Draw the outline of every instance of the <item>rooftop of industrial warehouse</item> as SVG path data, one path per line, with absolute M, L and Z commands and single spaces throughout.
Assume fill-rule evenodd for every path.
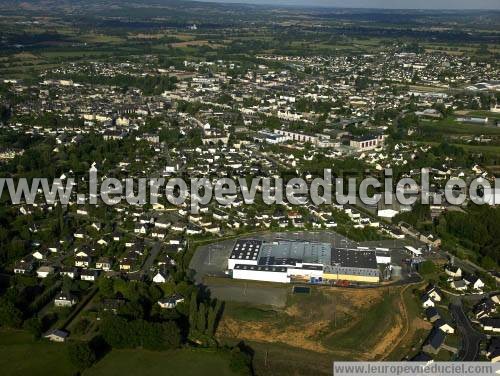
M 334 248 L 328 243 L 292 241 L 264 242 L 260 240 L 248 239 L 243 239 L 237 241 L 230 255 L 230 259 L 258 261 L 258 265 L 267 266 L 293 265 L 298 263 L 315 265 L 334 266 L 338 265 L 344 268 L 377 269 L 377 265 L 376 252 L 372 250 L 340 248 Z
M 257 258 L 263 242 L 260 240 L 247 239 L 243 239 L 237 241 L 230 255 L 230 259 L 251 260 L 257 260 Z
M 375 251 L 369 250 L 348 249 L 340 248 L 333 248 L 331 255 L 331 264 L 334 265 L 339 264 L 343 267 L 356 268 L 373 269 L 377 269 L 377 264 L 376 255 Z
M 274 264 L 287 264 L 292 265 L 297 263 L 323 265 L 330 263 L 331 257 L 331 245 L 328 243 L 292 242 L 286 241 L 279 241 L 281 242 L 263 243 L 259 258 L 259 264 L 265 264 L 269 265 Z

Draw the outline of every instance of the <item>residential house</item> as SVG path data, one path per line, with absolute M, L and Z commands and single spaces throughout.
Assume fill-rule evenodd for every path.
M 41 260 L 46 260 L 50 253 L 47 249 L 43 250 L 38 250 L 34 252 L 33 253 L 32 255 L 34 259 Z
M 160 271 L 158 271 L 152 279 L 154 283 L 166 283 L 167 281 L 167 273 Z
M 456 290 L 461 291 L 465 291 L 467 290 L 467 286 L 464 280 L 457 280 L 459 281 L 454 281 L 450 282 L 450 287 Z
M 45 338 L 53 342 L 65 342 L 65 341 L 69 335 L 69 333 L 63 330 L 57 329 L 53 329 L 43 335 L 43 338 Z
M 171 226 L 171 222 L 166 219 L 162 218 L 160 218 L 155 222 L 154 227 L 161 229 L 167 229 Z
M 117 231 L 115 231 L 114 233 L 113 231 L 112 237 L 113 241 L 119 241 L 123 238 L 123 234 L 121 232 Z
M 424 294 L 421 298 L 422 307 L 425 308 L 434 307 L 435 305 L 434 301 L 426 294 Z
M 483 330 L 488 331 L 496 332 L 500 332 L 500 318 L 484 318 L 479 320 L 481 326 Z
M 130 260 L 126 258 L 125 258 L 121 260 L 119 264 L 119 268 L 122 272 L 123 271 L 129 272 L 132 268 L 134 263 L 133 260 Z
M 60 250 L 59 246 L 53 246 L 46 248 L 52 253 L 59 253 L 60 251 Z
M 500 294 L 494 294 L 496 295 L 492 295 L 490 298 L 494 304 L 499 305 L 500 305 Z
M 420 233 L 419 238 L 419 240 L 430 246 L 434 248 L 437 248 L 441 246 L 441 239 L 437 238 L 434 234 L 430 233 Z
M 55 273 L 55 271 L 54 267 L 50 266 L 42 266 L 38 268 L 36 272 L 39 279 L 40 278 L 45 278 L 49 276 L 50 275 Z
M 73 279 L 77 276 L 78 276 L 78 269 L 74 267 L 63 267 L 60 272 L 61 276 L 65 276 L 70 278 Z
M 171 230 L 177 232 L 181 232 L 185 231 L 186 227 L 187 226 L 183 223 L 181 222 L 177 222 L 173 224 L 172 223 Z
M 14 273 L 17 274 L 29 274 L 33 272 L 34 268 L 34 263 L 31 261 L 20 260 L 22 261 L 17 262 L 14 267 Z
M 179 303 L 184 302 L 184 298 L 179 294 L 174 294 L 164 299 L 159 300 L 158 303 L 159 304 L 161 308 L 168 309 L 172 309 L 176 307 Z
M 147 234 L 147 228 L 145 224 L 140 223 L 136 223 L 134 229 L 134 233 L 138 234 L 142 234 L 143 235 Z
M 80 279 L 82 280 L 89 281 L 93 282 L 96 281 L 99 275 L 99 271 L 97 270 L 82 270 L 80 274 Z
M 422 348 L 425 352 L 433 354 L 437 354 L 443 346 L 446 335 L 443 331 L 438 329 L 434 327 L 425 341 Z
M 105 271 L 110 271 L 112 266 L 112 264 L 110 258 L 106 257 L 100 257 L 96 263 L 96 267 L 97 269 L 101 269 Z
M 450 276 L 454 278 L 458 278 L 462 277 L 462 271 L 460 267 L 452 265 L 446 265 L 445 268 L 445 273 Z
M 158 239 L 165 239 L 165 238 L 167 234 L 167 230 L 164 228 L 154 227 L 151 232 L 151 236 Z
M 420 352 L 412 358 L 411 357 L 411 361 L 418 362 L 423 362 L 428 363 L 433 361 L 433 358 L 429 355 L 423 352 Z
M 441 317 L 438 311 L 435 307 L 429 307 L 425 309 L 425 314 L 427 319 L 432 323 L 440 319 Z
M 70 307 L 76 304 L 78 302 L 77 301 L 76 297 L 69 293 L 65 293 L 61 291 L 55 298 L 54 301 L 54 305 L 58 307 Z
M 486 317 L 490 317 L 492 313 L 496 312 L 496 306 L 491 299 L 483 299 L 475 305 L 472 310 L 473 314 L 475 315 L 476 319 L 481 319 Z
M 440 318 L 438 320 L 434 322 L 434 327 L 437 328 L 445 333 L 449 334 L 453 334 L 455 331 L 455 329 L 447 322 L 444 319 Z
M 466 285 L 475 290 L 479 290 L 483 288 L 485 285 L 483 281 L 478 277 L 470 274 L 471 275 L 467 275 L 463 278 L 466 284 Z
M 198 235 L 202 233 L 203 231 L 200 227 L 192 223 L 189 223 L 186 230 L 186 234 L 191 235 Z
M 490 342 L 487 349 L 486 354 L 487 358 L 492 362 L 497 363 L 495 362 L 500 362 L 500 337 L 493 337 Z
M 440 302 L 442 299 L 441 295 L 443 294 L 441 292 L 435 285 L 431 284 L 427 286 L 426 291 L 426 295 L 428 295 L 432 300 L 436 302 Z
M 78 267 L 88 268 L 90 265 L 92 260 L 91 257 L 87 256 L 77 256 L 76 255 L 74 264 L 77 268 Z

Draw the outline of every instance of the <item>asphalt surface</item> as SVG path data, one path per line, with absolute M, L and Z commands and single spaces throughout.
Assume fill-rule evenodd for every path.
M 270 286 L 254 286 L 250 283 L 243 286 L 237 285 L 208 285 L 212 297 L 225 301 L 230 301 L 272 306 L 279 308 L 284 308 L 286 304 L 288 286 L 278 285 L 274 287 Z
M 463 309 L 461 302 L 459 301 L 450 304 L 450 311 L 457 325 L 458 331 L 460 332 L 462 339 L 462 345 L 458 355 L 458 360 L 463 361 L 474 361 L 478 359 L 480 350 L 480 342 L 486 340 L 486 335 L 480 333 L 473 328 Z
M 151 268 L 161 249 L 161 244 L 159 241 L 155 241 L 153 244 L 148 256 L 141 268 L 141 269 L 144 273 L 148 273 L 148 272 Z

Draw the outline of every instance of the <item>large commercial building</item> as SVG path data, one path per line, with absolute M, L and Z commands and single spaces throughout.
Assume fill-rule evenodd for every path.
M 250 240 L 238 240 L 234 246 L 228 260 L 228 268 L 232 273 L 233 278 L 288 283 L 294 280 L 303 280 L 323 282 L 335 281 L 339 280 L 357 282 L 375 283 L 379 282 L 379 271 L 377 263 L 377 256 L 375 250 L 334 248 L 328 243 L 286 241 L 264 242 L 260 240 L 248 239 Z
M 364 136 L 359 136 L 354 138 L 350 140 L 350 146 L 354 148 L 358 151 L 367 151 L 375 149 L 383 145 L 384 144 L 385 136 L 383 135 L 366 135 Z
M 329 280 L 342 280 L 373 283 L 379 281 L 379 270 L 377 264 L 376 252 L 371 250 L 345 249 L 337 249 L 332 250 L 332 261 L 331 265 L 326 265 L 325 268 L 323 278 Z

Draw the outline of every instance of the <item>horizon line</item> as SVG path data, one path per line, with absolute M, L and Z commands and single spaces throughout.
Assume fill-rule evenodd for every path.
M 380 6 L 376 7 L 366 6 L 349 6 L 320 4 L 314 5 L 289 3 L 288 0 L 281 1 L 278 3 L 273 3 L 272 0 L 266 0 L 254 2 L 250 0 L 247 1 L 243 0 L 181 0 L 183 1 L 208 3 L 227 4 L 259 6 L 280 8 L 278 7 L 313 9 L 311 8 L 357 10 L 381 10 L 404 11 L 449 11 L 456 12 L 479 11 L 491 11 L 500 13 L 500 8 L 432 8 L 428 7 L 424 8 L 404 8 L 386 7 Z

